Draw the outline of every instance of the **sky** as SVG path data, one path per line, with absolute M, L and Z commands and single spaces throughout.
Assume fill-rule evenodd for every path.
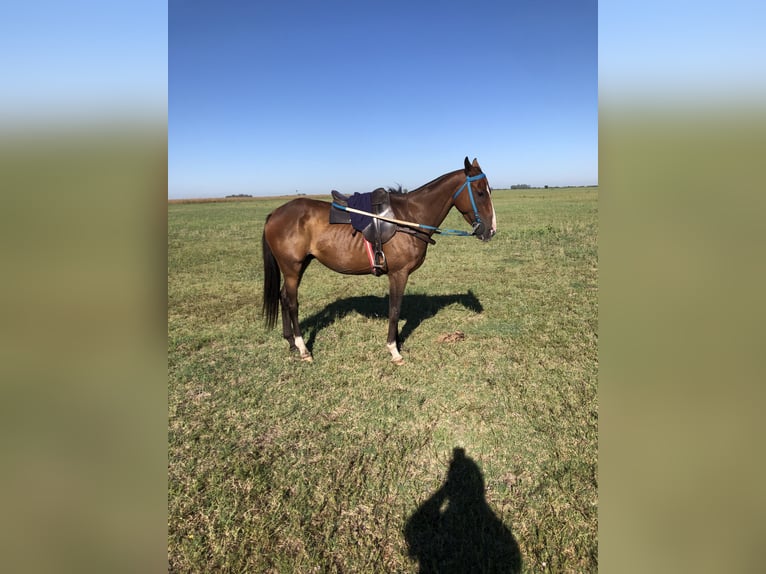
M 29 2 L 12 2 L 4 4 L 0 30 L 0 137 L 5 128 L 35 127 L 46 130 L 76 124 L 92 124 L 107 118 L 113 123 L 136 120 L 163 121 L 167 111 L 167 6 L 155 0 L 110 1 L 96 0 L 69 0 L 65 2 L 50 0 L 33 0 Z
M 718 2 L 710 0 L 675 0 L 671 2 L 655 0 L 623 0 L 619 1 L 602 1 L 599 7 L 599 86 L 601 102 L 614 100 L 618 102 L 647 102 L 679 110 L 711 105 L 726 107 L 733 102 L 751 101 L 762 105 L 766 81 L 766 34 L 762 33 L 766 25 L 766 3 L 755 0 L 736 0 L 732 2 Z
M 350 194 L 399 184 L 410 191 L 443 174 L 463 167 L 463 157 L 477 158 L 493 187 L 598 184 L 598 25 L 596 0 L 397 1 L 254 1 L 170 0 L 168 7 L 168 194 L 170 198 L 218 197 L 234 194 L 271 195 L 328 193 L 332 188 Z
M 9 4 L 0 23 L 0 141 L 31 128 L 56 131 L 140 122 L 168 123 L 169 196 L 219 196 L 234 193 L 326 193 L 330 187 L 350 192 L 397 184 L 412 189 L 461 165 L 463 156 L 478 157 L 493 186 L 588 184 L 597 182 L 597 106 L 652 101 L 674 113 L 709 103 L 717 110 L 732 110 L 744 102 L 762 108 L 766 91 L 766 34 L 766 3 L 750 0 L 712 1 L 602 0 L 597 9 L 595 0 L 509 0 L 462 2 L 417 0 L 297 1 L 168 1 L 36 0 Z

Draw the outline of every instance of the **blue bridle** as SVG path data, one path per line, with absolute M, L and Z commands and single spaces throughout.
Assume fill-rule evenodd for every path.
M 485 173 L 481 173 L 474 176 L 467 176 L 464 184 L 457 190 L 453 196 L 453 201 L 456 200 L 462 191 L 467 188 L 474 216 L 474 221 L 472 224 L 473 230 L 473 234 L 478 235 L 483 233 L 485 226 L 481 219 L 477 208 L 470 183 L 486 177 Z

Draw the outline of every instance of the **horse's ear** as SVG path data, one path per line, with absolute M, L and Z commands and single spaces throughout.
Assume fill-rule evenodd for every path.
M 464 167 L 465 173 L 467 176 L 471 166 L 467 155 L 464 160 Z
M 480 168 L 479 164 L 477 160 L 477 158 L 474 158 L 472 165 L 476 168 Z

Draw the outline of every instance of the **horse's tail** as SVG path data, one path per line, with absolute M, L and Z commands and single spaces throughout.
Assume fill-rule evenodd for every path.
M 265 228 L 262 237 L 262 246 L 264 273 L 263 296 L 263 306 L 262 311 L 267 329 L 273 328 L 276 324 L 279 309 L 280 297 L 280 269 L 270 247 L 266 241 Z M 267 223 L 270 216 L 266 218 Z

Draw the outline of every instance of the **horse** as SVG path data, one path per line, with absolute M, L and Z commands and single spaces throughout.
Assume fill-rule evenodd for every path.
M 263 315 L 267 328 L 275 327 L 279 305 L 282 313 L 283 336 L 288 341 L 291 351 L 299 351 L 302 361 L 312 361 L 313 357 L 303 339 L 298 320 L 298 289 L 307 266 L 314 258 L 336 272 L 353 275 L 371 274 L 376 270 L 372 267 L 362 233 L 357 233 L 350 224 L 330 223 L 331 203 L 304 197 L 293 200 L 277 208 L 266 217 L 262 238 L 264 279 L 263 286 Z M 395 365 L 402 365 L 405 361 L 400 353 L 398 324 L 402 299 L 409 276 L 423 264 L 432 235 L 443 231 L 438 228 L 454 205 L 472 227 L 472 235 L 486 243 L 496 234 L 497 224 L 489 182 L 475 158 L 471 164 L 466 156 L 463 168 L 442 175 L 411 192 L 390 194 L 390 203 L 398 228 L 392 238 L 382 246 L 389 283 L 389 303 L 387 348 Z

